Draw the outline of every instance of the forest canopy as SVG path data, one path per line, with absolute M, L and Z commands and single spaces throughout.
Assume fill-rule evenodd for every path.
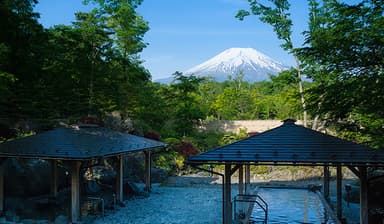
M 322 121 L 323 126 L 337 130 L 337 135 L 378 148 L 384 147 L 384 94 L 383 90 L 384 30 L 383 1 L 371 1 L 365 0 L 355 3 L 346 3 L 334 0 L 309 0 L 308 30 L 304 33 L 305 41 L 301 47 L 289 45 L 291 28 L 295 23 L 290 20 L 277 34 L 281 33 L 282 47 L 294 55 L 298 63 L 295 68 L 270 77 L 268 81 L 249 83 L 243 80 L 242 73 L 232 75 L 227 81 L 219 83 L 209 79 L 175 72 L 173 82 L 169 85 L 151 82 L 151 75 L 143 65 L 140 54 L 147 45 L 143 38 L 150 27 L 143 17 L 136 12 L 142 0 L 93 0 L 83 1 L 96 6 L 90 12 L 76 12 L 76 20 L 70 25 L 58 25 L 45 29 L 38 21 L 39 15 L 33 11 L 37 0 L 4 0 L 0 5 L 0 120 L 34 119 L 48 121 L 59 119 L 75 120 L 83 116 L 96 116 L 102 119 L 108 112 L 119 111 L 123 117 L 132 118 L 137 129 L 143 133 L 153 131 L 164 137 L 182 137 L 194 135 L 196 126 L 200 121 L 219 120 L 303 118 L 303 110 L 308 110 L 308 119 Z M 250 12 L 242 11 L 243 15 L 263 15 L 264 21 L 279 27 L 278 19 L 289 19 L 289 0 L 273 1 L 250 1 Z M 302 83 L 303 91 L 298 88 L 300 75 L 306 75 L 312 81 Z M 279 7 L 284 10 L 284 17 L 276 17 L 278 11 Z M 275 13 L 273 17 L 267 17 L 270 12 Z
M 37 2 L 32 0 L 4 0 L 0 6 L 0 27 L 2 31 L 0 37 L 0 65 L 1 117 L 18 118 L 33 118 L 50 119 L 74 116 L 99 115 L 106 111 L 120 110 L 126 113 L 135 113 L 135 108 L 142 97 L 142 88 L 150 79 L 150 74 L 141 64 L 138 54 L 146 45 L 142 39 L 145 33 L 149 28 L 147 22 L 134 10 L 142 1 L 92 1 L 97 7 L 89 12 L 82 12 L 76 13 L 76 20 L 70 25 L 59 25 L 46 29 L 38 22 L 39 15 L 33 12 L 33 8 Z

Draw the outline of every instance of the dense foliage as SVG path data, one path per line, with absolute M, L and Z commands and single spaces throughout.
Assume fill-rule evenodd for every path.
M 245 10 L 241 10 L 237 13 L 236 17 L 242 20 L 247 16 L 252 14 L 258 16 L 261 22 L 266 23 L 272 26 L 277 38 L 283 42 L 280 46 L 294 57 L 296 63 L 295 68 L 297 75 L 296 79 L 298 84 L 301 102 L 303 113 L 303 123 L 304 127 L 307 127 L 307 114 L 306 103 L 303 86 L 302 77 L 301 61 L 297 54 L 294 50 L 294 45 L 292 39 L 292 28 L 293 24 L 289 14 L 290 4 L 288 0 L 270 0 L 265 2 L 256 0 L 248 0 L 250 8 L 250 11 Z
M 314 84 L 309 93 L 310 98 L 309 105 L 312 112 L 321 115 L 321 119 L 336 127 L 345 137 L 365 143 L 377 148 L 384 148 L 384 88 L 384 6 L 383 1 L 364 1 L 354 4 L 341 3 L 335 0 L 326 0 L 321 4 L 316 1 L 310 1 L 310 14 L 309 29 L 306 33 L 306 46 L 298 50 L 304 63 L 306 73 L 314 80 Z
M 241 73 L 227 81 L 221 83 L 208 79 L 204 79 L 193 76 L 185 76 L 179 72 L 174 73 L 174 81 L 169 85 L 153 83 L 148 89 L 152 94 L 148 97 L 154 100 L 152 106 L 147 107 L 147 111 L 142 113 L 140 124 L 148 130 L 152 130 L 160 134 L 165 142 L 169 144 L 167 150 L 157 155 L 156 165 L 172 173 L 177 172 L 183 172 L 185 158 L 196 153 L 201 152 L 247 137 L 247 130 L 242 130 L 238 135 L 229 133 L 201 132 L 197 128 L 203 121 L 222 120 L 286 119 L 290 117 L 299 118 L 301 114 L 301 107 L 295 70 L 284 72 L 277 76 L 271 75 L 271 81 L 265 81 L 257 83 L 251 83 L 244 81 Z
M 143 96 L 142 87 L 150 80 L 150 75 L 141 65 L 138 54 L 145 46 L 142 37 L 148 29 L 147 23 L 136 13 L 135 9 L 141 1 L 121 1 L 117 0 L 103 1 L 92 1 L 97 7 L 88 13 L 80 12 L 76 14 L 76 20 L 70 26 L 60 25 L 45 29 L 37 22 L 38 14 L 33 12 L 33 7 L 38 2 L 30 0 L 5 0 L 0 5 L 0 69 L 1 117 L 19 119 L 19 118 L 48 119 L 74 117 L 86 115 L 102 115 L 105 111 L 120 110 L 126 114 L 136 115 L 136 107 Z
M 302 47 L 294 48 L 291 37 L 293 23 L 290 17 L 290 1 L 284 0 L 268 0 L 262 1 L 248 0 L 250 10 L 240 10 L 236 16 L 241 19 L 252 14 L 258 16 L 260 21 L 271 25 L 279 39 L 283 41 L 282 48 L 288 51 L 294 56 L 297 63 L 297 71 L 299 75 L 301 71 L 313 80 L 311 88 L 306 88 L 305 95 L 306 99 L 302 98 L 303 108 L 309 110 L 311 116 L 315 121 L 322 120 L 323 125 L 336 130 L 339 135 L 361 143 L 365 143 L 376 148 L 384 148 L 384 118 L 383 109 L 384 96 L 383 87 L 384 21 L 384 1 L 363 0 L 352 3 L 336 0 L 308 0 L 309 10 L 308 30 L 304 32 L 305 40 Z
M 244 81 L 241 71 L 221 84 L 210 79 L 184 75 L 179 72 L 174 73 L 174 81 L 169 85 L 151 82 L 149 73 L 142 65 L 139 54 L 146 45 L 142 39 L 150 26 L 136 11 L 142 0 L 89 0 L 95 7 L 91 12 L 78 12 L 72 25 L 58 25 L 48 28 L 43 28 L 33 10 L 37 0 L 3 0 L 0 6 L 0 121 L 12 121 L 33 119 L 43 121 L 51 121 L 55 119 L 77 119 L 84 116 L 97 116 L 101 121 L 107 112 L 119 111 L 123 118 L 133 118 L 136 133 L 169 143 L 167 150 L 157 155 L 157 165 L 170 171 L 183 169 L 186 157 L 248 136 L 245 129 L 238 135 L 200 132 L 196 129 L 202 121 L 221 120 L 237 120 L 303 118 L 303 110 L 309 109 L 310 117 L 327 121 L 328 127 L 333 127 L 344 137 L 378 148 L 384 147 L 384 94 L 383 83 L 384 37 L 383 1 L 364 1 L 354 4 L 341 3 L 335 0 L 318 1 L 310 0 L 310 19 L 304 47 L 294 48 L 291 39 L 292 22 L 289 18 L 289 2 L 284 0 L 266 1 L 271 6 L 250 0 L 251 11 L 240 11 L 239 18 L 252 14 L 259 16 L 261 20 L 273 26 L 279 39 L 283 40 L 282 47 L 293 54 L 298 64 L 295 68 L 270 77 L 270 81 L 251 83 Z M 15 137 L 17 132 L 0 123 L 0 141 Z M 313 80 L 302 83 L 306 91 L 302 93 L 302 88 L 297 88 L 301 81 L 301 71 Z
M 39 15 L 32 11 L 37 1 L 30 0 L 6 1 L 0 4 L 0 81 L 0 118 L 8 123 L 23 119 L 51 123 L 56 119 L 77 120 L 82 117 L 96 116 L 101 121 L 107 112 L 119 111 L 123 118 L 129 117 L 134 121 L 135 131 L 149 137 L 169 143 L 169 149 L 157 155 L 157 165 L 171 172 L 183 170 L 186 157 L 247 136 L 246 131 L 240 135 L 198 132 L 196 128 L 203 120 L 270 119 L 284 119 L 288 117 L 298 117 L 300 104 L 297 100 L 294 73 L 289 71 L 277 76 L 271 76 L 271 80 L 259 83 L 244 82 L 242 72 L 222 83 L 193 76 L 185 76 L 179 72 L 174 73 L 174 81 L 169 85 L 150 82 L 150 75 L 141 64 L 139 54 L 146 45 L 143 41 L 143 36 L 150 27 L 136 11 L 141 1 L 110 0 L 106 1 L 94 0 L 84 2 L 93 4 L 95 8 L 89 12 L 78 12 L 72 25 L 58 25 L 45 29 L 38 21 Z M 4 141 L 17 135 L 15 130 L 2 124 L 0 140 Z

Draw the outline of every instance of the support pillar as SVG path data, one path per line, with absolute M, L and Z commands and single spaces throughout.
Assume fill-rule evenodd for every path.
M 243 166 L 242 164 L 239 168 L 238 175 L 238 188 L 239 194 L 243 194 L 244 192 L 244 182 L 243 184 L 244 178 Z
M 323 187 L 324 187 L 323 191 L 324 197 L 328 203 L 330 200 L 329 201 L 330 197 L 329 192 L 330 176 L 329 167 L 330 166 L 326 165 L 324 167 L 324 180 L 323 180 L 324 182 Z
M 250 194 L 250 181 L 251 183 L 250 178 L 250 166 L 248 163 L 245 167 L 245 194 Z
M 76 224 L 79 220 L 80 216 L 80 189 L 79 185 L 80 179 L 80 171 L 81 161 L 72 161 L 71 164 L 71 222 Z
M 58 193 L 58 181 L 57 174 L 58 176 L 57 167 L 57 160 L 51 160 L 51 186 L 50 184 L 51 196 L 54 198 L 56 198 Z
M 232 201 L 231 194 L 231 164 L 225 164 L 225 168 L 224 183 L 224 197 L 223 199 L 225 207 L 224 206 L 224 211 L 225 211 L 223 215 L 224 224 L 231 224 L 232 222 L 232 212 L 231 199 Z
M 144 152 L 145 156 L 145 175 L 146 173 L 145 180 L 145 190 L 149 192 L 151 192 L 151 168 L 152 164 L 151 155 L 151 151 L 146 151 Z
M 4 210 L 4 168 L 3 164 L 4 160 L 0 158 L 0 215 L 3 214 Z
M 337 216 L 340 221 L 342 218 L 342 168 L 341 166 L 337 166 L 337 173 L 336 177 L 337 197 Z
M 117 163 L 116 172 L 116 198 L 117 202 L 123 202 L 123 166 L 124 158 L 121 154 L 120 156 L 117 156 Z
M 367 171 L 367 167 L 359 167 L 360 175 L 360 224 L 368 224 L 368 218 L 369 220 L 368 211 L 368 182 Z

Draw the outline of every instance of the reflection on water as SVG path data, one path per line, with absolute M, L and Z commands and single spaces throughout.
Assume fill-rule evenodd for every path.
M 301 189 L 292 189 L 260 188 L 258 193 L 268 204 L 268 224 L 280 224 L 285 223 L 290 224 L 294 223 L 305 224 L 332 224 L 336 223 L 327 213 L 318 195 L 310 191 Z M 260 220 L 259 218 L 264 216 L 263 212 L 255 206 L 252 216 L 252 221 Z M 258 221 L 253 223 L 259 223 Z

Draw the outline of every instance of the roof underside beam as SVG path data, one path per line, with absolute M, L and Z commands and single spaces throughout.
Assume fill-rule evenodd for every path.
M 356 167 L 352 166 L 348 166 L 349 170 L 353 172 L 356 176 L 360 178 L 361 175 L 360 172 Z
M 237 165 L 231 169 L 230 174 L 231 176 L 243 165 L 239 164 L 235 164 Z
M 356 175 L 356 171 L 358 172 L 356 168 L 353 167 L 361 167 L 359 166 L 368 167 L 384 167 L 384 164 L 377 164 L 357 163 L 353 163 L 321 162 L 288 162 L 284 161 L 280 162 L 274 161 L 189 161 L 188 163 L 191 165 L 201 165 L 205 164 L 218 165 L 223 165 L 228 163 L 234 165 L 262 165 L 283 166 L 323 166 L 326 164 L 330 166 L 346 166 Z

